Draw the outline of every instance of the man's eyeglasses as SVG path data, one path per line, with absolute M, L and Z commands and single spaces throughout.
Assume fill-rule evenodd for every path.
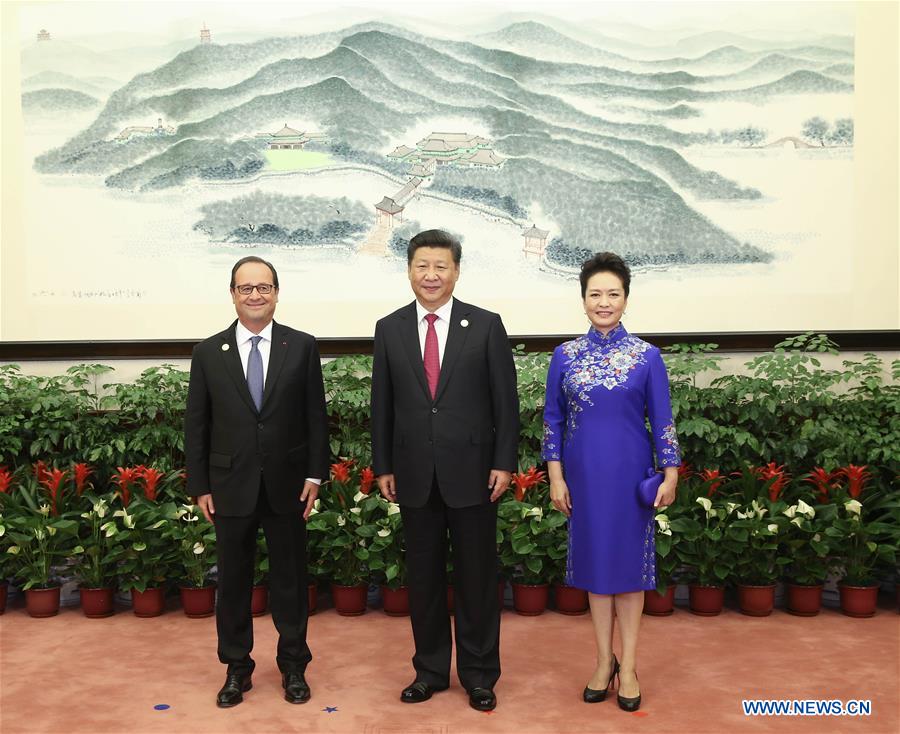
M 248 284 L 235 286 L 234 290 L 235 290 L 240 294 L 246 296 L 250 295 L 255 288 L 260 295 L 268 295 L 272 293 L 274 289 L 274 285 L 265 283 L 261 284 L 253 285 Z

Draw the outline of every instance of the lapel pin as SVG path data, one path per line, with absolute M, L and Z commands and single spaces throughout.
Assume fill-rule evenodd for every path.
M 230 344 L 226 343 L 221 346 L 222 351 L 228 351 L 229 349 L 229 345 Z
M 460 325 L 464 328 L 468 327 L 469 323 L 467 319 L 462 319 L 460 323 Z

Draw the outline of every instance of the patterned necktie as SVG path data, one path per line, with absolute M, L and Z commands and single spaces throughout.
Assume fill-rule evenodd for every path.
M 258 411 L 261 409 L 264 383 L 262 357 L 258 347 L 259 343 L 263 338 L 260 336 L 253 336 L 251 339 L 252 344 L 249 356 L 247 370 L 247 380 L 249 391 Z
M 436 314 L 430 313 L 424 317 L 428 323 L 425 341 L 424 356 L 424 367 L 427 380 L 432 399 L 435 398 L 437 389 L 440 371 L 440 365 L 438 345 L 438 340 L 434 323 L 438 317 Z

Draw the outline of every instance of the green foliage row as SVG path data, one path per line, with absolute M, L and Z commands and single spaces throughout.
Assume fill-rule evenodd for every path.
M 745 361 L 743 374 L 722 374 L 714 344 L 675 345 L 666 354 L 674 413 L 684 460 L 698 468 L 719 468 L 725 471 L 776 461 L 797 476 L 819 465 L 830 471 L 845 463 L 864 464 L 886 478 L 900 472 L 900 359 L 891 364 L 891 378 L 886 382 L 884 362 L 869 352 L 857 360 L 844 360 L 840 369 L 823 368 L 818 356 L 837 352 L 837 345 L 822 335 L 810 333 L 787 339 L 772 350 Z M 112 367 L 83 363 L 53 377 L 27 376 L 15 364 L 0 367 L 0 465 L 16 468 L 41 460 L 60 466 L 85 461 L 107 475 L 117 466 L 145 464 L 168 470 L 183 466 L 182 420 L 189 374 L 167 363 L 147 369 L 133 383 L 105 384 Z M 369 398 L 371 383 L 371 356 L 348 356 L 329 361 L 323 365 L 333 457 L 351 457 L 362 465 L 370 463 Z M 526 353 L 518 346 L 516 352 L 521 419 L 520 468 L 539 465 L 544 389 L 549 353 Z

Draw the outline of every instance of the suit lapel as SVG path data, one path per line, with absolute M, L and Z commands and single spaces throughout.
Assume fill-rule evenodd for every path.
M 471 310 L 469 305 L 454 299 L 450 320 L 447 342 L 445 348 L 445 352 L 441 361 L 441 367 L 435 401 L 439 400 L 450 378 L 453 369 L 466 340 L 469 331 L 468 321 L 464 327 L 461 322 L 465 320 Z
M 286 330 L 279 324 L 273 322 L 272 337 L 268 365 L 262 402 L 263 408 L 272 393 L 285 361 L 288 349 L 288 342 Z
M 226 370 L 233 382 L 238 393 L 251 410 L 256 411 L 246 380 L 236 342 L 235 332 L 236 322 L 234 322 L 231 327 L 219 335 L 222 341 L 221 349 L 222 359 Z
M 400 336 L 412 369 L 417 378 L 421 388 L 430 402 L 432 401 L 424 370 L 424 365 L 419 338 L 416 304 L 414 302 L 400 313 Z

